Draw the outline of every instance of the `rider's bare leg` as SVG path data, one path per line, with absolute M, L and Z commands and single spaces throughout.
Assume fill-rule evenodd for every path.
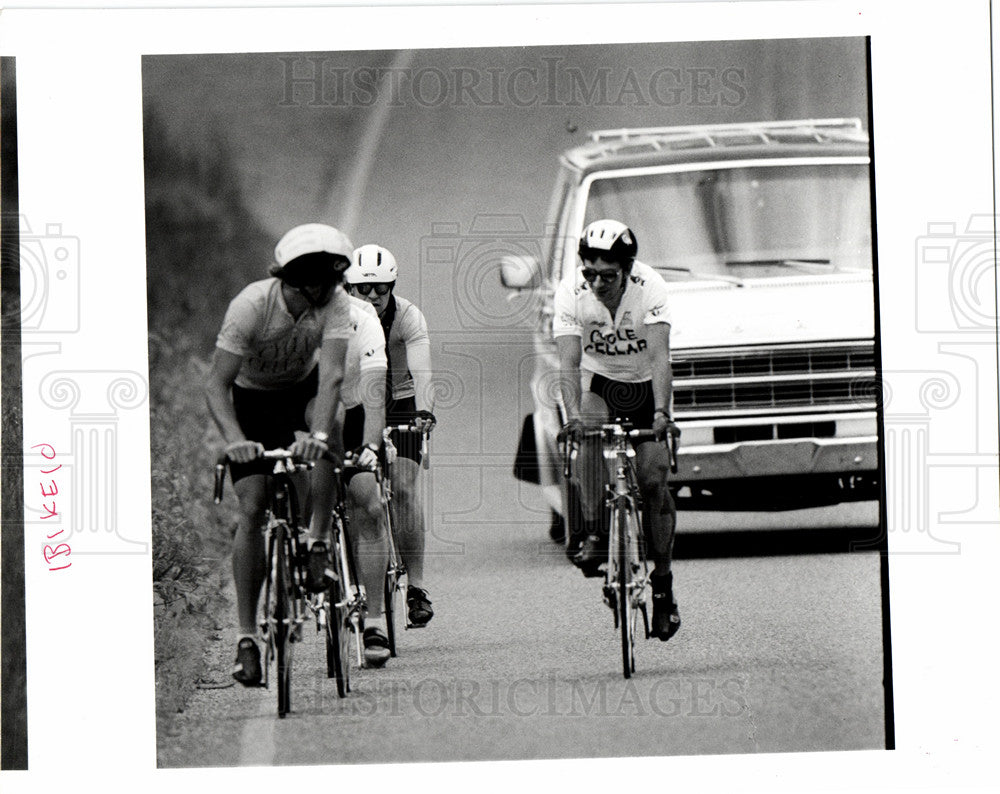
M 354 544 L 356 561 L 359 568 L 359 578 L 366 591 L 368 618 L 366 622 L 370 625 L 382 625 L 383 592 L 388 556 L 384 524 L 378 487 L 373 473 L 363 471 L 352 478 L 348 488 L 348 504 L 350 511 L 350 534 Z
M 584 521 L 589 524 L 599 519 L 604 500 L 604 487 L 606 480 L 606 468 L 602 455 L 601 439 L 597 437 L 582 439 L 578 453 L 576 470 L 579 481 L 579 494 Z M 598 425 L 607 422 L 608 408 L 601 397 L 589 391 L 584 391 L 581 396 L 581 418 L 584 424 L 589 426 Z
M 650 557 L 654 564 L 654 572 L 658 575 L 665 575 L 670 572 L 672 550 L 676 521 L 676 509 L 667 485 L 667 475 L 669 464 L 669 455 L 662 442 L 648 442 L 639 445 L 637 451 L 637 472 L 643 500 L 643 527 L 650 544 Z
M 249 475 L 236 482 L 234 486 L 239 501 L 238 524 L 233 543 L 232 564 L 237 600 L 239 631 L 241 635 L 256 636 L 258 631 L 257 610 L 260 592 L 266 573 L 266 565 L 262 525 L 266 508 L 266 477 L 262 475 Z
M 423 588 L 425 536 L 425 524 L 422 501 L 417 480 L 420 468 L 416 462 L 399 456 L 392 465 L 392 480 L 393 494 L 392 507 L 399 545 L 400 554 L 407 570 L 408 584 Z

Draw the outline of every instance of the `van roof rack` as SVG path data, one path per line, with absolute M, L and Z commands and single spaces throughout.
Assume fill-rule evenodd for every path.
M 800 130 L 817 134 L 826 131 L 861 131 L 861 122 L 859 118 L 833 118 L 829 119 L 811 119 L 701 125 L 612 129 L 593 131 L 589 133 L 592 142 L 623 141 L 643 137 L 701 137 L 707 139 L 711 146 L 713 136 L 728 136 L 739 135 L 758 136 L 766 142 L 768 133 L 786 130 Z

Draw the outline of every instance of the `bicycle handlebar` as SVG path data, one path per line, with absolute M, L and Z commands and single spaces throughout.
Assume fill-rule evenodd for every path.
M 277 448 L 270 450 L 266 450 L 254 460 L 284 460 L 291 464 L 287 467 L 292 471 L 301 471 L 312 470 L 315 461 L 303 461 L 294 457 L 289 449 Z M 214 504 L 220 504 L 222 500 L 224 489 L 225 473 L 227 468 L 232 462 L 224 450 L 218 457 L 214 469 L 214 487 L 213 500 Z M 332 460 L 327 453 L 322 459 Z
M 387 426 L 383 431 L 383 438 L 388 440 L 390 432 L 395 431 L 399 432 L 420 433 L 422 437 L 421 454 L 424 461 L 424 468 L 427 468 L 427 444 L 430 433 L 431 427 L 418 428 L 411 422 Z M 289 468 L 293 470 L 307 470 L 313 468 L 314 462 L 305 462 L 294 459 L 290 450 L 283 448 L 278 448 L 270 450 L 266 450 L 255 460 L 286 460 L 290 462 Z M 232 462 L 224 450 L 217 458 L 214 469 L 214 487 L 213 500 L 215 504 L 220 504 L 223 496 L 226 467 Z M 356 467 L 356 461 L 352 458 L 347 458 L 342 461 L 334 461 L 328 452 L 321 457 L 336 464 L 335 472 L 339 475 L 346 468 Z M 377 479 L 381 480 L 381 469 L 373 469 Z
M 567 432 L 564 453 L 564 477 L 569 478 L 572 463 L 579 443 L 577 437 L 600 437 L 604 439 L 609 437 L 624 436 L 630 439 L 639 440 L 657 440 L 653 430 L 648 428 L 631 428 L 620 422 L 611 422 L 591 427 L 582 427 L 574 432 Z M 678 471 L 677 452 L 681 430 L 677 425 L 671 422 L 662 440 L 668 448 L 670 472 L 675 475 Z
M 423 469 L 428 469 L 428 464 L 427 455 L 429 438 L 432 427 L 428 427 L 418 428 L 411 422 L 404 423 L 386 426 L 383 430 L 383 437 L 385 441 L 389 440 L 391 432 L 395 431 L 402 433 L 421 434 L 421 449 L 420 451 Z

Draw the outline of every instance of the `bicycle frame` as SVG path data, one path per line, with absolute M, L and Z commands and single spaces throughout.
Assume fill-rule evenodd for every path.
M 609 462 L 612 472 L 611 483 L 605 485 L 605 507 L 611 511 L 603 601 L 613 610 L 615 629 L 621 631 L 623 674 L 628 679 L 635 670 L 635 639 L 637 632 L 637 617 L 641 612 L 645 639 L 650 636 L 647 601 L 651 588 L 652 571 L 646 557 L 646 542 L 641 514 L 642 501 L 634 459 L 637 453 L 632 443 L 642 440 L 653 440 L 653 431 L 632 429 L 620 420 L 581 431 L 583 437 L 600 437 L 602 458 Z M 566 439 L 564 450 L 564 474 L 569 477 L 579 449 L 579 440 L 574 436 Z M 671 469 L 675 469 L 677 432 L 671 426 L 665 440 L 668 445 Z
M 266 559 L 264 590 L 264 612 L 260 626 L 265 643 L 263 687 L 269 688 L 271 662 L 276 660 L 278 671 L 278 715 L 283 718 L 290 708 L 292 643 L 301 640 L 301 629 L 310 600 L 306 596 L 300 565 L 299 533 L 303 531 L 292 473 L 311 469 L 311 464 L 297 463 L 287 449 L 266 450 L 262 458 L 274 461 L 273 470 L 268 474 L 267 488 L 270 495 L 262 527 Z M 214 503 L 221 503 L 228 459 L 224 455 L 216 462 Z

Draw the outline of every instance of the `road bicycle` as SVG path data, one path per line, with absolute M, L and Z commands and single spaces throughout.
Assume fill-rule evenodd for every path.
M 636 639 L 641 614 L 643 638 L 650 637 L 648 609 L 651 569 L 647 557 L 646 540 L 642 527 L 642 501 L 634 459 L 636 455 L 635 444 L 655 439 L 652 430 L 633 429 L 627 421 L 616 420 L 593 428 L 585 428 L 567 436 L 564 451 L 564 475 L 569 478 L 579 447 L 579 437 L 600 437 L 603 458 L 613 462 L 613 483 L 606 486 L 605 506 L 610 512 L 607 563 L 602 593 L 604 602 L 613 611 L 615 629 L 620 632 L 623 674 L 627 680 L 635 671 Z M 671 473 L 677 472 L 676 449 L 680 431 L 672 423 L 664 440 L 668 447 Z
M 329 588 L 317 593 L 309 592 L 305 585 L 307 560 L 305 537 L 308 529 L 303 520 L 291 474 L 312 470 L 314 464 L 295 460 L 288 449 L 266 450 L 261 457 L 275 462 L 267 483 L 269 502 L 262 525 L 266 553 L 263 613 L 260 626 L 265 645 L 263 687 L 269 688 L 272 662 L 276 667 L 278 715 L 283 718 L 291 709 L 292 645 L 302 640 L 302 625 L 310 615 L 314 616 L 317 631 L 323 631 L 325 640 L 327 677 L 336 679 L 337 696 L 346 697 L 350 689 L 350 637 L 354 635 L 358 667 L 363 666 L 361 635 L 366 604 L 363 588 L 359 587 L 352 546 L 349 540 L 345 489 L 342 476 L 343 468 L 336 469 L 336 500 L 333 510 Z M 228 457 L 223 454 L 216 463 L 214 502 L 221 503 Z M 343 467 L 353 464 L 345 461 Z
M 384 607 L 387 635 L 391 657 L 397 657 L 396 642 L 397 635 L 396 628 L 397 618 L 406 602 L 407 589 L 409 581 L 405 564 L 399 551 L 398 535 L 391 505 L 392 499 L 392 464 L 386 459 L 384 468 L 377 474 L 388 545 L 388 560 L 384 586 Z M 421 459 L 426 461 L 429 430 L 416 427 L 412 422 L 388 426 L 383 431 L 383 439 L 386 444 L 390 443 L 390 436 L 393 432 L 421 434 Z M 414 627 L 407 616 L 403 619 L 404 630 Z
M 312 464 L 295 460 L 287 449 L 274 449 L 263 452 L 263 459 L 274 461 L 273 469 L 267 476 L 267 490 L 269 497 L 262 528 L 265 538 L 266 559 L 263 614 L 260 626 L 265 645 L 263 686 L 269 688 L 271 664 L 276 665 L 277 715 L 283 718 L 291 709 L 292 654 L 294 643 L 301 640 L 302 626 L 310 609 L 323 608 L 311 603 L 304 585 L 304 571 L 301 563 L 306 529 L 302 522 L 292 474 L 312 469 Z M 217 461 L 215 468 L 214 503 L 221 503 L 228 458 L 224 452 Z

